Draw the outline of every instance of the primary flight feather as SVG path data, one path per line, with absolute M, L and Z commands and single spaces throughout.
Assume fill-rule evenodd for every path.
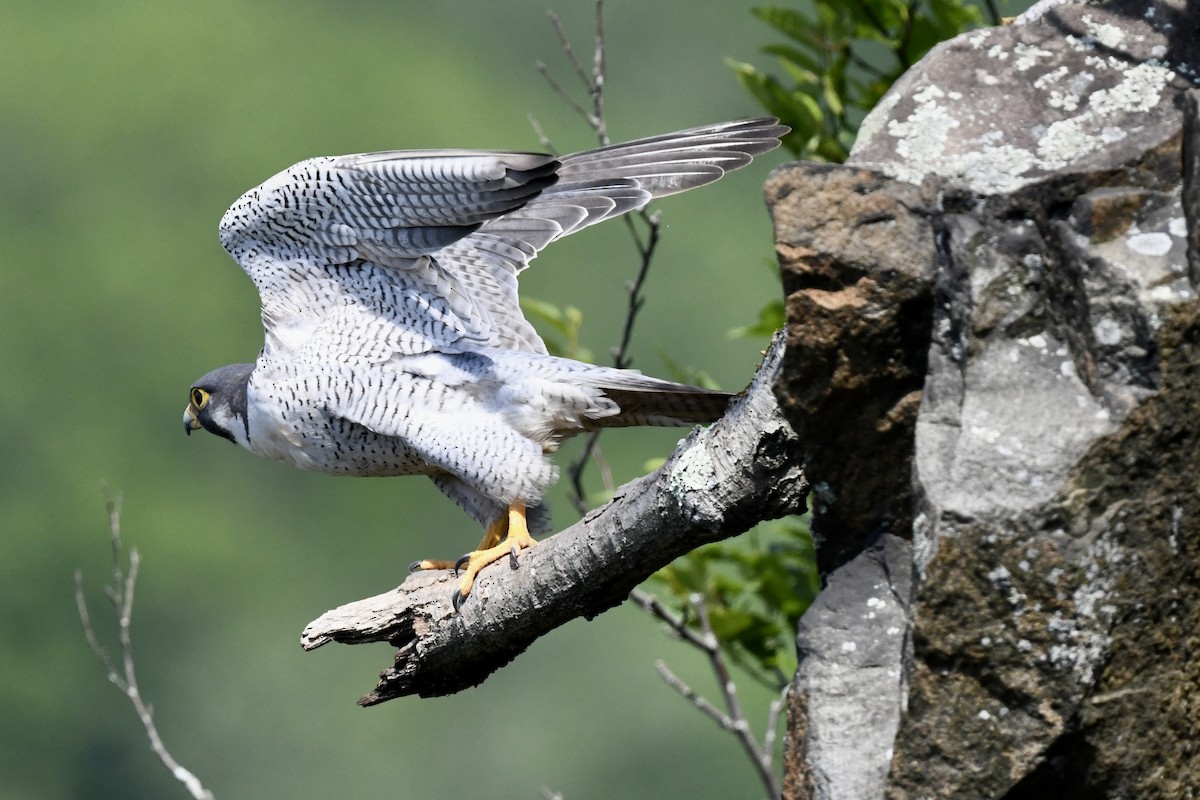
M 193 385 L 183 421 L 188 433 L 200 427 L 264 456 L 310 470 L 356 476 L 425 475 L 486 529 L 484 541 L 468 558 L 454 602 L 460 604 L 480 568 L 533 542 L 528 532 L 547 529 L 542 497 L 557 475 L 547 455 L 572 434 L 601 427 L 706 423 L 721 416 L 730 395 L 643 376 L 639 373 L 553 357 L 519 308 L 517 277 L 542 248 L 561 237 L 645 205 L 653 199 L 707 184 L 777 146 L 787 129 L 770 117 L 716 124 L 563 156 L 499 151 L 395 151 L 315 158 L 300 162 L 246 193 L 229 208 L 220 224 L 221 243 L 252 279 L 260 294 L 265 343 L 256 362 L 212 370 Z M 421 568 L 449 567 L 448 562 L 422 561 Z

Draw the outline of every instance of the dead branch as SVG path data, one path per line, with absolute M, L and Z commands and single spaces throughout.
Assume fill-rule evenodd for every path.
M 602 147 L 609 145 L 610 139 L 604 107 L 604 90 L 606 83 L 606 63 L 602 0 L 595 0 L 594 48 L 591 71 L 586 69 L 576 53 L 557 15 L 549 11 L 548 16 L 564 54 L 592 104 L 590 111 L 556 80 L 543 62 L 537 62 L 537 69 L 555 93 L 592 129 Z M 627 283 L 628 302 L 620 342 L 612 351 L 614 367 L 625 369 L 633 365 L 628 353 L 637 316 L 645 302 L 643 289 L 660 238 L 661 220 L 659 213 L 650 213 L 644 208 L 623 217 L 640 259 L 640 266 L 634 279 Z M 583 474 L 589 463 L 600 454 L 598 441 L 601 431 L 597 430 L 587 435 L 581 454 L 566 470 L 570 488 L 569 499 L 579 514 L 586 514 L 587 506 L 583 484 Z M 550 140 L 536 119 L 530 115 L 530 122 L 540 142 L 549 149 L 553 150 Z M 644 238 L 638 229 L 639 222 L 645 229 Z
M 121 660 L 120 665 L 100 642 L 90 617 L 84 591 L 82 571 L 78 569 L 75 574 L 77 607 L 87 643 L 105 667 L 109 679 L 129 700 L 143 726 L 153 752 L 176 780 L 184 786 L 195 800 L 213 800 L 213 795 L 194 774 L 179 764 L 167 749 L 154 724 L 152 709 L 145 701 L 138 684 L 133 653 L 131 625 L 134 595 L 140 560 L 136 547 L 130 550 L 127 569 L 121 564 L 120 513 L 120 495 L 107 500 L 113 560 L 113 584 L 105 588 L 105 593 L 112 606 L 118 627 L 118 639 Z
M 624 485 L 610 503 L 522 555 L 518 570 L 492 566 L 481 575 L 460 614 L 455 614 L 450 602 L 455 583 L 448 571 L 415 574 L 393 591 L 334 609 L 310 624 L 302 634 L 301 645 L 308 651 L 333 641 L 351 644 L 386 641 L 398 648 L 393 665 L 383 672 L 375 690 L 360 700 L 364 706 L 411 694 L 426 696 L 450 694 L 475 685 L 513 659 L 541 635 L 579 616 L 590 618 L 622 602 L 649 575 L 697 546 L 739 534 L 761 521 L 803 512 L 808 486 L 802 471 L 799 441 L 780 413 L 773 390 L 782 361 L 783 337 L 777 335 L 754 381 L 721 421 L 687 435 L 660 470 Z

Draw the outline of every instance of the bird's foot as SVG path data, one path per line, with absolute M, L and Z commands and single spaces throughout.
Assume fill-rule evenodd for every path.
M 503 540 L 490 547 L 482 548 L 462 556 L 453 566 L 460 573 L 459 586 L 452 598 L 454 609 L 458 610 L 470 592 L 476 577 L 481 570 L 508 555 L 510 567 L 515 570 L 518 566 L 517 552 L 537 544 L 528 531 L 523 503 L 517 502 L 509 507 L 507 518 L 507 534 Z
M 489 526 L 476 550 L 481 551 L 494 547 L 503 539 L 509 528 L 509 514 L 506 514 Z M 425 559 L 412 562 L 408 568 L 410 574 L 418 571 L 433 570 L 457 570 L 467 557 L 463 557 L 456 561 L 433 559 Z

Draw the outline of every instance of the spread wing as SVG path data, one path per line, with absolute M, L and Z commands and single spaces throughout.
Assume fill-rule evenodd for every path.
M 717 124 L 564 156 L 490 151 L 397 151 L 311 159 L 297 164 L 244 195 L 225 213 L 220 230 L 222 243 L 254 281 L 260 293 L 268 350 L 297 350 L 319 331 L 339 338 L 339 346 L 355 349 L 345 331 L 385 340 L 390 351 L 412 353 L 474 344 L 546 352 L 543 343 L 520 312 L 516 276 L 550 241 L 644 205 L 652 199 L 707 184 L 776 146 L 787 129 L 766 118 Z
M 773 118 L 759 118 L 711 125 L 563 156 L 557 170 L 558 181 L 518 209 L 486 222 L 476 231 L 443 248 L 442 255 L 464 282 L 477 287 L 477 304 L 493 318 L 491 345 L 546 353 L 543 342 L 520 312 L 516 276 L 548 243 L 589 226 L 642 207 L 654 199 L 712 183 L 728 172 L 749 164 L 754 156 L 778 148 L 779 138 L 789 130 Z

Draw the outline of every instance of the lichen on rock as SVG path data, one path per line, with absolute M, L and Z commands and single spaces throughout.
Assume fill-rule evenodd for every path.
M 789 752 L 803 752 L 807 781 L 790 783 L 791 797 L 1177 797 L 1200 783 L 1197 636 L 1200 611 L 1200 137 L 1196 83 L 1200 70 L 1200 12 L 1177 2 L 1118 0 L 1094 3 L 1048 3 L 1014 25 L 966 34 L 937 48 L 900 80 L 864 125 L 850 162 L 842 167 L 796 164 L 779 169 L 768 184 L 788 302 L 789 349 L 780 403 L 806 444 L 808 476 L 817 487 L 813 524 L 821 567 L 840 591 L 837 608 L 820 604 L 800 633 L 804 658 L 846 662 L 835 680 L 803 662 L 793 691 L 807 699 L 804 730 Z M 837 630 L 853 625 L 854 585 L 837 576 L 856 574 L 882 535 L 902 550 L 915 580 L 898 583 L 911 647 L 890 650 L 900 681 L 881 694 L 878 680 L 812 631 L 817 617 Z M 888 720 L 891 750 L 837 739 L 835 710 L 857 702 L 863 716 Z

